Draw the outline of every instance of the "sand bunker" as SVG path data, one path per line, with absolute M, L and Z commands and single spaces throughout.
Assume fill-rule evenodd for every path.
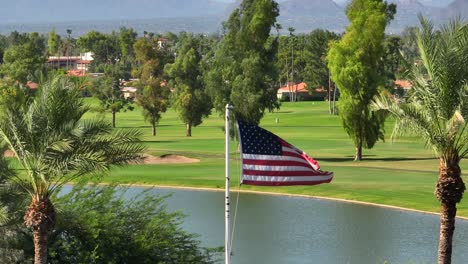
M 145 164 L 167 164 L 188 163 L 193 163 L 200 162 L 200 160 L 186 157 L 182 156 L 169 154 L 170 155 L 165 155 L 157 157 L 149 154 L 144 154 L 144 159 L 142 163 Z
M 186 157 L 178 155 L 171 155 L 173 154 L 159 156 L 159 157 L 148 154 L 144 154 L 144 160 L 141 162 L 136 164 L 167 164 L 188 163 L 193 163 L 200 162 L 200 160 Z M 9 150 L 8 150 L 4 152 L 4 156 L 7 157 L 13 157 L 15 156 L 13 152 Z

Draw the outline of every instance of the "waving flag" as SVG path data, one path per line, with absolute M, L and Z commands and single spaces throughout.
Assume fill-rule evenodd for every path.
M 238 126 L 241 144 L 242 166 L 242 183 L 250 185 L 275 186 L 300 185 L 314 185 L 324 183 L 328 183 L 332 180 L 333 176 L 332 172 L 321 171 L 318 163 L 304 152 L 298 149 L 272 133 L 256 125 L 247 123 L 242 121 L 238 121 Z

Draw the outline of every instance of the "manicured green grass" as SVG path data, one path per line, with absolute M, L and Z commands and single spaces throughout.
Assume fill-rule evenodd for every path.
M 364 150 L 364 161 L 353 162 L 354 149 L 353 145 L 341 126 L 339 117 L 329 115 L 326 102 L 300 102 L 298 103 L 283 103 L 281 110 L 267 114 L 262 121 L 261 126 L 277 134 L 294 145 L 300 148 L 319 161 L 323 169 L 335 172 L 333 183 L 314 186 L 274 187 L 261 187 L 243 186 L 242 189 L 249 190 L 296 194 L 314 195 L 376 203 L 434 212 L 438 212 L 440 206 L 433 193 L 438 171 L 438 160 L 434 158 L 433 153 L 414 137 L 405 137 L 393 142 L 389 139 L 384 142 L 379 142 L 372 150 Z M 140 108 L 133 111 L 117 113 L 117 127 L 121 129 L 137 128 L 142 130 L 144 143 L 147 147 L 147 152 L 154 155 L 175 154 L 200 159 L 200 163 L 180 164 L 133 165 L 114 169 L 103 179 L 108 182 L 138 184 L 144 184 L 224 188 L 224 143 L 223 120 L 216 112 L 201 125 L 193 129 L 193 138 L 185 138 L 185 127 L 172 109 L 165 113 L 157 129 L 157 136 L 152 138 L 150 125 L 144 123 Z M 236 141 L 231 143 L 233 186 L 238 184 L 239 164 Z M 458 215 L 468 217 L 468 198 L 459 205 Z M 386 126 L 388 139 L 394 123 L 390 120 Z M 89 113 L 89 115 L 101 115 L 110 121 L 110 114 Z M 462 171 L 468 170 L 467 161 L 462 161 Z M 90 100 L 93 105 L 97 102 Z

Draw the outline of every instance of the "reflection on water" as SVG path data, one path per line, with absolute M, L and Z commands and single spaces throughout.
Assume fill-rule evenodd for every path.
M 436 263 L 439 222 L 438 216 L 362 205 L 315 199 L 249 194 L 240 194 L 238 214 L 235 229 L 232 263 L 237 264 L 267 263 L 272 264 L 300 264 L 304 263 L 341 264 L 391 263 Z M 191 232 L 198 233 L 205 246 L 212 247 L 224 245 L 224 193 L 218 192 L 166 189 L 157 188 L 151 191 L 158 195 L 173 194 L 167 201 L 169 210 L 179 210 L 188 215 L 182 227 Z M 457 219 L 452 263 L 468 263 L 468 221 Z M 133 187 L 127 195 L 132 195 L 144 189 Z M 233 212 L 237 194 L 233 193 L 231 198 Z

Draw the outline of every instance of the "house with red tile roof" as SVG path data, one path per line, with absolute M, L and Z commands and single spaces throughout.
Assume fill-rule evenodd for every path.
M 412 85 L 410 81 L 406 80 L 397 79 L 394 83 L 395 89 L 401 88 L 405 90 L 408 90 L 412 88 Z
M 31 90 L 37 90 L 38 88 L 38 84 L 36 83 L 31 81 L 27 81 L 26 86 L 27 87 Z
M 289 83 L 284 86 L 279 88 L 277 92 L 277 99 L 284 101 L 290 101 L 292 97 L 294 101 L 324 100 L 326 95 L 326 91 L 321 87 L 313 89 L 312 94 L 307 88 L 307 84 L 304 82 L 302 82 L 297 84 L 293 83 Z

